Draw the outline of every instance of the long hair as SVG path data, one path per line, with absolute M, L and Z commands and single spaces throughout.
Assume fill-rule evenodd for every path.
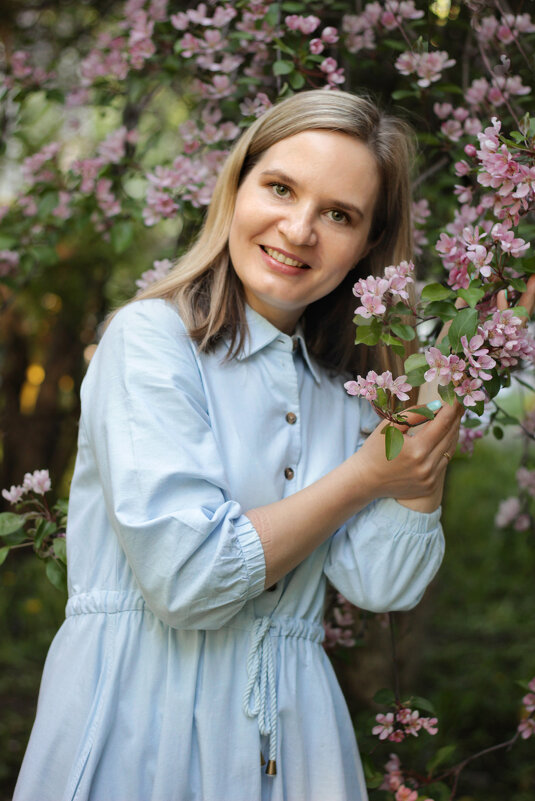
M 364 348 L 355 348 L 352 321 L 355 298 L 350 290 L 360 276 L 381 274 L 385 267 L 412 258 L 412 240 L 410 174 L 413 150 L 411 129 L 405 122 L 382 112 L 369 99 L 338 91 L 312 90 L 296 94 L 272 107 L 249 127 L 234 145 L 218 178 L 205 221 L 194 244 L 178 261 L 167 275 L 138 294 L 135 299 L 165 298 L 176 304 L 191 337 L 202 351 L 211 351 L 224 335 L 230 339 L 229 357 L 238 353 L 243 346 L 247 330 L 243 289 L 229 259 L 228 241 L 238 188 L 245 177 L 267 149 L 281 140 L 306 130 L 319 129 L 345 133 L 366 144 L 376 161 L 380 180 L 380 185 L 368 241 L 374 244 L 365 258 L 352 270 L 335 290 L 307 307 L 302 317 L 308 349 L 318 362 L 338 372 L 363 368 Z

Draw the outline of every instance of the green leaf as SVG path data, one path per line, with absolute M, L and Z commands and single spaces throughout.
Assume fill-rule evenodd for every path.
M 478 419 L 472 418 L 468 418 L 464 420 L 462 424 L 464 428 L 475 428 L 480 427 L 481 423 L 482 422 Z
M 438 385 L 438 391 L 442 399 L 450 405 L 454 405 L 453 404 L 456 399 L 456 396 L 454 390 L 453 384 L 449 383 L 447 386 Z
M 466 336 L 469 341 L 476 333 L 479 321 L 479 317 L 477 309 L 467 308 L 460 310 L 452 322 L 448 334 L 451 347 L 454 352 L 458 351 L 461 347 L 461 337 Z
M 398 323 L 391 323 L 390 327 L 393 333 L 402 340 L 407 341 L 412 341 L 416 337 L 416 333 L 413 327 L 409 325 Z
M 496 371 L 492 371 L 492 378 L 489 380 L 484 382 L 484 389 L 488 392 L 490 397 L 493 398 L 498 394 L 502 387 L 502 377 L 498 375 Z
M 430 145 L 436 146 L 441 144 L 440 139 L 436 136 L 430 133 L 424 132 L 420 133 L 417 133 L 417 138 L 420 143 Z
M 392 49 L 397 51 L 402 52 L 406 50 L 406 45 L 403 41 L 388 38 L 383 40 L 383 43 Z
M 54 509 L 61 513 L 62 515 L 66 516 L 68 511 L 68 499 L 59 499 L 54 506 Z
M 428 367 L 427 365 L 424 367 L 422 367 L 407 373 L 407 382 L 413 387 L 421 386 L 425 381 L 425 373 Z
M 34 550 L 38 551 L 41 547 L 45 539 L 49 536 L 51 536 L 56 533 L 57 527 L 54 522 L 41 519 L 35 530 L 34 541 Z
M 503 439 L 504 435 L 504 431 L 503 430 L 500 426 L 496 425 L 493 427 L 493 431 L 494 437 L 498 440 L 499 440 Z
M 58 559 L 65 564 L 67 560 L 66 545 L 66 541 L 64 537 L 56 537 L 53 542 L 53 549 L 55 554 Z
M 423 366 L 427 370 L 429 366 L 426 358 L 424 354 L 420 353 L 416 353 L 410 355 L 404 362 L 404 369 L 406 373 L 422 368 Z
M 294 64 L 291 62 L 283 60 L 279 60 L 274 62 L 272 70 L 274 75 L 278 76 L 290 74 L 294 71 Z
M 401 451 L 404 441 L 403 433 L 397 428 L 392 425 L 386 426 L 385 437 L 385 451 L 387 460 L 390 461 L 394 459 Z
M 42 194 L 38 201 L 37 208 L 38 206 L 38 216 L 41 220 L 47 218 L 58 204 L 59 200 L 59 196 L 57 192 L 53 191 L 49 191 Z
M 368 326 L 357 326 L 355 337 L 355 344 L 364 344 L 370 346 L 376 345 L 379 341 L 382 329 L 380 324 L 377 320 L 373 320 L 372 324 Z
M 419 696 L 412 696 L 410 704 L 411 708 L 415 708 L 421 711 L 422 710 L 428 712 L 433 715 L 436 715 L 436 711 L 431 701 L 423 697 Z
M 392 349 L 397 354 L 402 357 L 406 356 L 405 355 L 405 348 L 403 344 L 400 340 L 393 336 L 387 333 L 382 332 L 380 336 L 381 341 L 382 341 Z
M 10 548 L 9 546 L 5 546 L 1 548 L 0 549 L 0 565 L 3 564 L 7 557 L 9 553 Z
M 397 100 L 401 100 L 410 97 L 418 97 L 419 93 L 413 90 L 396 90 L 391 94 L 392 99 Z
M 58 257 L 55 248 L 47 245 L 35 245 L 28 249 L 28 253 L 33 260 L 41 264 L 41 266 L 46 267 L 54 265 L 58 262 Z
M 522 293 L 527 290 L 527 286 L 526 282 L 519 278 L 512 278 L 508 281 L 514 289 Z
M 453 296 L 454 292 L 450 289 L 438 283 L 431 283 L 424 287 L 421 296 L 422 301 L 437 301 L 444 300 Z
M 7 250 L 11 249 L 16 248 L 19 240 L 15 237 L 5 234 L 0 234 L 0 250 Z
M 411 411 L 421 415 L 428 419 L 433 420 L 435 416 L 434 412 L 426 406 L 418 406 L 418 407 L 411 409 Z
M 134 226 L 130 220 L 121 220 L 114 224 L 111 230 L 111 242 L 113 249 L 116 254 L 120 254 L 126 251 L 133 241 L 134 233 Z
M 387 688 L 383 688 L 376 692 L 373 698 L 374 703 L 380 705 L 391 706 L 395 704 L 395 695 L 392 690 Z
M 451 759 L 456 751 L 456 745 L 448 745 L 439 749 L 426 765 L 427 770 L 431 776 L 438 766 L 442 765 Z
M 306 82 L 304 75 L 301 73 L 296 71 L 291 74 L 289 78 L 290 84 L 294 90 L 298 91 L 303 88 Z
M 67 592 L 67 572 L 65 566 L 52 558 L 49 558 L 46 563 L 46 575 L 50 582 L 59 590 L 65 593 Z
M 462 289 L 458 289 L 458 294 L 461 298 L 465 300 L 471 308 L 474 308 L 481 298 L 483 298 L 485 293 L 483 289 L 475 287 L 474 288 Z
M 299 14 L 306 10 L 306 6 L 304 2 L 291 2 L 290 0 L 287 2 L 282 2 L 282 9 L 289 14 Z
M 432 316 L 440 318 L 444 322 L 453 319 L 457 314 L 457 310 L 453 303 L 442 301 L 433 301 L 426 306 L 426 315 Z
M 372 324 L 376 318 L 372 317 L 363 317 L 358 314 L 353 317 L 353 322 L 358 326 L 368 326 Z
M 0 513 L 0 537 L 4 537 L 19 531 L 23 526 L 26 520 L 25 516 L 9 512 Z

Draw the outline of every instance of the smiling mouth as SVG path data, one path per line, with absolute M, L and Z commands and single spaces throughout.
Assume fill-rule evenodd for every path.
M 310 269 L 309 265 L 291 258 L 276 250 L 272 248 L 266 246 L 260 245 L 261 249 L 271 257 L 280 263 L 293 267 L 296 267 L 306 269 Z

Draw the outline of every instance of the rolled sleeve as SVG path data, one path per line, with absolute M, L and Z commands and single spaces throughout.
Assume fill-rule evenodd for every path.
M 250 520 L 243 514 L 240 504 L 232 499 L 210 420 L 194 350 L 175 308 L 163 300 L 135 302 L 121 310 L 112 321 L 91 364 L 82 390 L 82 423 L 93 454 L 110 521 L 145 600 L 154 613 L 171 627 L 213 629 L 225 625 L 249 599 L 258 596 L 264 590 L 265 562 L 261 541 Z
M 381 612 L 410 609 L 419 602 L 426 588 L 437 572 L 444 554 L 444 539 L 440 519 L 440 508 L 429 514 L 414 511 L 398 503 L 392 498 L 376 500 L 353 518 L 332 537 L 324 569 L 327 576 L 333 584 L 347 599 L 360 608 L 375 612 Z

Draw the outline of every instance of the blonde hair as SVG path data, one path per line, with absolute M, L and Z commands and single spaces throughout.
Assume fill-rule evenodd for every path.
M 202 352 L 212 350 L 223 335 L 230 338 L 229 358 L 243 347 L 247 331 L 243 288 L 229 260 L 228 241 L 237 192 L 241 182 L 265 151 L 281 140 L 310 129 L 321 129 L 345 133 L 363 142 L 375 157 L 381 181 L 370 234 L 370 241 L 373 245 L 368 254 L 332 293 L 308 306 L 303 315 L 304 330 L 308 348 L 319 362 L 338 371 L 363 368 L 354 340 L 351 322 L 355 301 L 351 288 L 359 276 L 382 273 L 386 266 L 411 258 L 412 243 L 410 169 L 413 154 L 411 129 L 405 122 L 382 112 L 369 99 L 338 91 L 311 90 L 294 95 L 272 107 L 249 127 L 234 145 L 218 178 L 205 221 L 195 242 L 166 276 L 139 293 L 135 299 L 164 298 L 175 302 L 190 335 Z

